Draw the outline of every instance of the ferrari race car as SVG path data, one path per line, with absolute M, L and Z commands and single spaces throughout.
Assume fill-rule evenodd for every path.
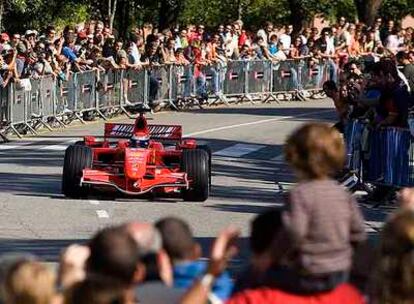
M 149 125 L 142 111 L 134 124 L 105 123 L 104 140 L 100 140 L 92 136 L 86 136 L 83 141 L 77 142 L 66 149 L 64 161 L 62 181 L 62 191 L 65 196 L 72 198 L 86 197 L 93 188 L 116 190 L 126 195 L 143 195 L 149 193 L 155 195 L 180 196 L 186 201 L 204 201 L 208 199 L 211 182 L 211 151 L 208 146 L 198 145 L 194 139 L 182 139 L 182 127 L 177 125 Z

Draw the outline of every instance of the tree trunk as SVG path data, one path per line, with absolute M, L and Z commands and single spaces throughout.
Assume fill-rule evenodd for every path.
M 5 0 L 0 0 L 0 31 L 3 31 L 4 27 L 3 29 L 3 18 L 4 12 Z
M 243 13 L 243 5 L 241 0 L 239 0 L 238 5 L 237 12 L 238 10 L 238 15 L 237 19 L 240 20 L 242 19 Z
M 308 21 L 308 17 L 305 12 L 305 10 L 303 6 L 303 2 L 300 0 L 288 0 L 288 2 L 291 14 L 290 15 L 290 22 L 293 26 L 294 31 L 295 33 L 299 33 L 306 24 Z
M 354 0 L 355 6 L 356 6 L 358 15 L 359 21 L 364 23 L 371 27 L 375 20 L 377 16 L 378 12 L 381 7 L 383 0 Z
M 114 28 L 113 27 L 114 20 L 117 8 L 117 0 L 108 0 L 108 18 L 110 29 Z

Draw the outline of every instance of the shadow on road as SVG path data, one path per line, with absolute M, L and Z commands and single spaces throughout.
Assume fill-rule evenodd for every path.
M 20 173 L 11 173 L 0 173 L 0 192 L 12 193 L 16 195 L 26 194 L 30 194 L 34 196 L 46 196 L 48 197 L 53 196 L 60 195 L 61 181 L 61 176 L 59 175 L 42 174 Z
M 282 117 L 287 116 L 306 115 L 307 118 L 320 120 L 331 119 L 335 119 L 335 110 L 327 107 L 309 107 L 305 108 L 296 102 L 297 106 L 295 107 L 259 107 L 255 108 L 249 107 L 226 107 L 218 108 L 196 109 L 190 111 L 193 113 L 226 114 L 248 115 L 259 116 L 272 116 L 276 117 L 278 116 Z M 331 105 L 328 101 L 326 105 Z M 325 111 L 329 110 L 329 112 Z
M 0 164 L 9 165 L 18 165 L 24 167 L 30 166 L 31 167 L 63 167 L 64 151 L 60 151 L 24 150 L 8 150 L 0 153 Z
M 88 242 L 84 239 L 50 239 L 46 240 L 38 239 L 0 239 L 0 254 L 23 253 L 28 253 L 34 255 L 39 258 L 46 261 L 53 262 L 58 261 L 59 256 L 63 249 L 70 245 L 75 243 L 80 244 Z

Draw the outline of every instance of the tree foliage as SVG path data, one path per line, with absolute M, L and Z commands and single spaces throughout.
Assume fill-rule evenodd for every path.
M 6 2 L 3 18 L 3 27 L 10 32 L 23 32 L 28 29 L 34 29 L 41 30 L 49 24 L 53 24 L 58 27 L 62 28 L 66 25 L 70 24 L 74 25 L 84 21 L 89 18 L 90 12 L 90 6 L 85 1 L 85 3 L 77 1 L 67 1 L 64 3 L 58 0 L 15 0 Z
M 414 0 L 385 0 L 382 5 L 380 9 L 379 13 L 384 19 L 389 20 L 389 19 L 400 20 L 407 15 L 410 14 L 414 16 Z
M 386 19 L 400 20 L 404 16 L 408 14 L 414 14 L 414 0 L 208 0 L 76 0 L 0 0 L 0 26 L 11 32 L 17 31 L 21 32 L 28 28 L 41 30 L 50 23 L 61 27 L 66 24 L 73 24 L 92 18 L 110 21 L 111 13 L 115 8 L 114 25 L 121 34 L 126 34 L 130 28 L 142 25 L 145 21 L 157 24 L 162 28 L 178 24 L 203 23 L 208 27 L 212 27 L 234 21 L 241 17 L 245 24 L 251 28 L 258 28 L 266 21 L 271 21 L 277 24 L 290 22 L 298 28 L 309 23 L 315 15 L 320 14 L 333 21 L 340 16 L 346 16 L 349 20 L 356 19 L 370 23 L 377 14 L 377 8 L 380 15 Z

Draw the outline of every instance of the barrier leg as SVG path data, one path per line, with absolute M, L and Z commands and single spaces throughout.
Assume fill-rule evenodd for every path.
M 5 136 L 7 135 L 3 134 L 3 132 L 0 132 L 0 138 L 2 139 L 3 143 L 6 143 L 11 141 Z
M 74 116 L 79 120 L 81 120 L 79 121 L 83 124 L 87 124 L 86 123 L 80 115 L 79 113 L 73 112 Z
M 212 102 L 215 103 L 217 101 L 221 101 L 223 103 L 227 106 L 230 106 L 229 102 L 227 98 L 224 94 L 220 93 L 217 96 L 217 97 L 216 101 Z
M 97 108 L 96 111 L 99 117 L 100 116 L 103 120 L 107 121 L 109 119 L 99 110 L 101 109 Z
M 66 128 L 66 124 L 60 119 L 55 115 L 51 117 L 50 117 L 53 121 L 60 125 L 62 128 Z
M 40 124 L 47 128 L 49 131 L 53 131 L 53 129 L 44 121 L 42 120 L 44 119 L 41 119 L 37 122 L 40 122 Z
M 128 118 L 132 119 L 136 118 L 134 116 L 130 114 L 126 108 L 122 105 L 120 107 L 121 112 L 125 114 Z
M 279 104 L 281 103 L 281 101 L 272 91 L 266 98 L 263 102 L 264 103 L 272 103 L 270 102 L 274 101 Z
M 18 131 L 13 124 L 9 124 L 11 125 L 7 128 L 10 128 L 17 137 L 21 139 L 23 138 L 23 135 L 18 132 Z
M 248 94 L 244 94 L 239 101 L 239 102 L 236 103 L 240 103 L 244 101 L 245 100 L 249 101 L 251 104 L 255 105 L 256 103 L 253 99 L 251 95 L 247 93 Z
M 300 90 L 296 90 L 295 95 L 296 98 L 300 101 L 307 101 L 307 99 Z
M 24 124 L 33 135 L 37 135 L 38 134 L 35 129 L 31 127 L 28 123 L 24 123 Z

